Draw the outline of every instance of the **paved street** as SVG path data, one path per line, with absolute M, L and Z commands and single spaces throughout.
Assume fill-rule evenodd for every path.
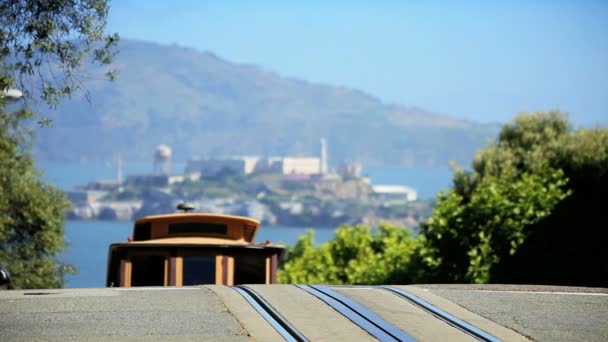
M 208 289 L 192 288 L 171 288 L 150 290 L 104 289 L 17 291 L 0 291 L 0 341 L 13 340 L 29 341 L 34 340 L 89 340 L 104 338 L 115 340 L 139 338 L 147 340 L 153 339 L 166 340 L 199 340 L 203 339 L 211 341 L 226 340 L 247 340 L 246 333 L 236 319 L 228 313 L 224 305 Z
M 538 340 L 547 341 L 608 341 L 608 291 L 604 289 L 594 289 L 532 286 L 509 287 L 505 286 L 492 288 L 476 286 L 430 286 L 430 291 L 490 320 Z
M 0 291 L 0 341 L 20 340 L 142 340 L 275 341 L 283 339 L 268 321 L 240 294 L 231 287 L 211 285 L 187 288 L 79 289 L 13 291 Z M 545 341 L 608 341 L 608 289 L 551 288 L 545 287 L 454 285 L 421 285 L 398 287 L 448 313 L 504 341 L 534 340 Z M 254 285 L 249 286 L 310 341 L 331 341 L 342 340 L 355 341 L 376 340 L 373 336 L 320 299 L 293 285 Z M 471 341 L 475 339 L 416 306 L 385 290 L 366 287 L 329 287 L 359 303 L 382 319 L 419 341 Z

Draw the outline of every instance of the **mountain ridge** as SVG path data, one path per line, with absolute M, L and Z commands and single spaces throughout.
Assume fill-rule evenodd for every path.
M 48 161 L 112 160 L 118 153 L 129 159 L 141 161 L 150 159 L 156 145 L 163 143 L 172 146 L 176 159 L 185 160 L 192 156 L 213 157 L 232 155 L 318 155 L 320 137 L 326 137 L 332 162 L 357 161 L 370 165 L 447 166 L 448 161 L 468 162 L 476 148 L 482 147 L 487 139 L 496 135 L 498 128 L 438 114 L 424 109 L 383 103 L 380 99 L 360 90 L 291 78 L 255 65 L 232 63 L 210 52 L 202 52 L 192 48 L 133 40 L 122 40 L 115 60 L 119 75 L 114 82 L 94 80 L 86 84 L 91 97 L 91 104 L 82 99 L 67 100 L 52 115 L 54 127 L 37 131 L 35 150 L 38 157 Z M 88 68 L 87 73 L 99 76 L 104 70 Z

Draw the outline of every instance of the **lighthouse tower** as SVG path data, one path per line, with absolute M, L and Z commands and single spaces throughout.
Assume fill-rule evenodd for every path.
M 328 172 L 328 166 L 327 145 L 326 140 L 325 138 L 321 138 L 320 143 L 321 141 L 321 153 L 320 157 L 321 161 L 321 174 L 327 174 Z

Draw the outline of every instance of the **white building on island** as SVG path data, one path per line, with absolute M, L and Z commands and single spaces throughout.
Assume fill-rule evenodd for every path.
M 385 205 L 393 205 L 404 204 L 408 202 L 415 201 L 417 200 L 417 191 L 413 188 L 407 186 L 397 185 L 372 185 L 372 191 L 383 201 Z
M 268 158 L 250 157 L 230 157 L 226 158 L 200 159 L 192 159 L 187 162 L 186 173 L 200 172 L 202 177 L 216 176 L 222 173 L 227 172 L 242 175 L 247 175 L 255 172 L 266 173 L 277 173 L 285 175 L 292 174 L 301 174 L 312 175 L 321 173 L 321 162 L 320 158 L 314 157 L 287 157 L 283 158 L 277 157 Z

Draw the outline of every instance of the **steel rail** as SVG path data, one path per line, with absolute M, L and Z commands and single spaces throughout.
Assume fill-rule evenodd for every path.
M 367 332 L 381 341 L 415 341 L 415 339 L 383 319 L 359 303 L 333 290 L 326 286 L 318 285 L 295 285 L 298 287 L 323 301 Z
M 292 342 L 308 342 L 308 339 L 294 327 L 275 309 L 261 296 L 255 291 L 247 286 L 237 285 L 232 288 L 242 295 L 246 301 L 250 303 L 255 310 L 266 319 L 269 323 L 286 341 Z
M 408 292 L 394 287 L 386 286 L 379 286 L 383 289 L 392 293 L 418 307 L 452 326 L 477 339 L 482 341 L 495 342 L 500 342 L 501 340 L 494 336 L 460 319 L 442 310 L 431 304 Z

